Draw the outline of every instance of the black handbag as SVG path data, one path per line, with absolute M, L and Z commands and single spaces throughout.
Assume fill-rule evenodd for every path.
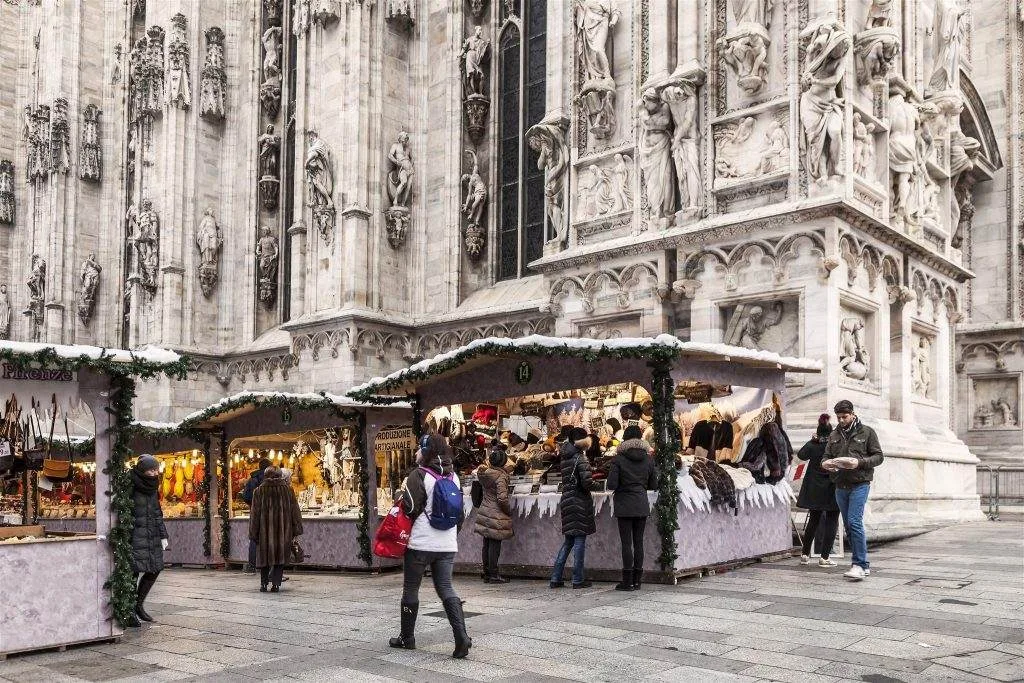
M 478 508 L 481 506 L 483 497 L 483 491 L 482 486 L 479 480 L 474 480 L 471 485 L 470 497 L 474 508 Z
M 297 539 L 293 539 L 291 547 L 290 559 L 293 564 L 300 564 L 308 557 Z

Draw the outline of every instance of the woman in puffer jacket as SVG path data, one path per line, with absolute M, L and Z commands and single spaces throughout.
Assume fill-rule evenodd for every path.
M 560 461 L 562 480 L 562 493 L 560 505 L 562 528 L 564 542 L 556 556 L 550 582 L 550 588 L 564 587 L 563 574 L 569 552 L 573 553 L 573 566 L 572 585 L 574 589 L 591 587 L 592 582 L 585 580 L 584 569 L 586 536 L 596 532 L 595 511 L 591 490 L 593 486 L 592 473 L 585 453 L 591 446 L 591 437 L 584 429 L 577 427 L 570 430 L 567 441 L 560 448 Z
M 510 476 L 505 468 L 508 458 L 504 449 L 496 448 L 491 451 L 488 463 L 477 469 L 477 475 L 483 494 L 481 505 L 477 512 L 474 531 L 483 537 L 483 553 L 484 581 L 488 583 L 508 583 L 509 579 L 499 576 L 498 563 L 502 541 L 512 538 L 514 534 L 512 524 L 509 490 Z
M 650 506 L 647 491 L 657 489 L 658 477 L 650 445 L 640 438 L 641 430 L 636 426 L 630 426 L 625 430 L 624 439 L 619 445 L 608 475 L 608 488 L 613 491 L 614 515 L 617 519 L 622 551 L 622 581 L 614 588 L 621 591 L 638 590 L 641 585 L 644 557 L 644 533 L 647 520 L 650 514 Z

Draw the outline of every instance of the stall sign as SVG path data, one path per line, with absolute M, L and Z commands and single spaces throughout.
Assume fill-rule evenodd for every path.
M 415 443 L 413 432 L 411 427 L 386 427 L 381 429 L 376 438 L 374 444 L 374 449 L 375 453 L 384 453 L 397 450 L 409 449 L 414 447 Z
M 11 363 L 3 363 L 0 375 L 0 379 L 7 380 L 47 381 L 56 382 L 70 382 L 74 381 L 74 372 L 66 369 L 58 369 L 36 368 L 25 369 Z
M 516 368 L 515 375 L 516 382 L 520 385 L 525 385 L 531 382 L 533 374 L 533 369 L 531 364 L 526 361 L 521 361 Z
M 698 385 L 684 386 L 677 387 L 677 396 L 680 395 L 684 398 L 691 404 L 705 403 L 711 401 L 713 387 L 709 384 L 696 384 Z

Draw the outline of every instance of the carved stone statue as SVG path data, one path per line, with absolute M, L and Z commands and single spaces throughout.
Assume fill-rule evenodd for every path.
M 144 198 L 134 220 L 137 231 L 131 237 L 134 244 L 137 257 L 137 266 L 138 274 L 142 284 L 148 289 L 155 290 L 157 286 L 157 275 L 159 259 L 159 219 L 150 199 Z
M 83 115 L 83 125 L 81 131 L 80 155 L 79 159 L 80 179 L 100 181 L 102 168 L 102 151 L 100 142 L 99 125 L 100 109 L 94 104 L 88 104 L 84 110 Z
M 222 233 L 215 219 L 213 209 L 208 207 L 204 212 L 204 216 L 197 229 L 195 240 L 200 256 L 200 261 L 198 273 L 201 290 L 206 298 L 210 298 L 219 278 L 219 256 L 223 243 Z
M 613 202 L 610 213 L 615 213 L 632 209 L 633 203 L 633 186 L 632 182 L 633 172 L 633 159 L 627 155 L 615 154 L 615 165 L 612 171 L 612 190 Z
M 956 90 L 959 83 L 959 70 L 962 47 L 967 29 L 964 18 L 968 11 L 960 5 L 959 0 L 937 0 L 935 14 L 934 41 L 934 64 L 928 87 L 930 93 L 937 93 L 949 90 Z
M 783 312 L 783 305 L 781 301 L 776 301 L 770 304 L 771 314 L 765 314 L 766 305 L 758 304 L 741 304 L 737 305 L 728 322 L 724 338 L 726 344 L 754 349 L 762 349 L 761 340 L 766 330 L 778 324 L 782 318 Z
M 915 394 L 929 398 L 932 384 L 932 366 L 930 346 L 930 340 L 922 335 L 919 339 L 918 347 L 913 350 L 912 377 L 913 390 Z
M 272 307 L 276 299 L 276 286 L 278 263 L 280 252 L 277 238 L 272 235 L 270 227 L 261 227 L 260 235 L 256 248 L 258 279 L 259 299 L 268 308 Z
M 596 138 L 606 138 L 616 127 L 615 107 L 615 83 L 611 71 L 611 63 L 607 51 L 611 30 L 618 22 L 621 14 L 612 0 L 575 0 L 577 48 L 583 75 L 579 98 L 590 124 L 590 129 Z
M 279 154 L 281 138 L 274 133 L 274 124 L 268 124 L 265 134 L 260 135 L 258 139 L 260 170 L 261 177 L 268 177 L 277 178 L 278 174 Z
M 262 34 L 261 41 L 264 48 L 263 71 L 265 77 L 273 73 L 280 74 L 281 72 L 282 29 L 279 27 L 270 27 Z
M 861 177 L 872 181 L 876 180 L 875 159 L 875 144 L 873 135 L 875 128 L 874 123 L 864 123 L 862 115 L 856 111 L 853 115 L 853 160 L 854 172 Z
M 186 38 L 186 17 L 179 13 L 172 16 L 172 38 L 168 46 L 167 95 L 167 104 L 183 109 L 189 109 L 191 102 L 191 96 L 189 48 Z
M 487 90 L 485 65 L 489 62 L 491 42 L 483 37 L 483 25 L 477 25 L 472 36 L 465 40 L 459 57 L 463 78 L 464 92 L 465 96 L 476 95 L 486 95 Z
M 404 29 L 411 27 L 415 20 L 415 9 L 416 3 L 412 0 L 385 0 L 384 7 L 384 16 L 387 21 Z
M 0 224 L 12 225 L 15 220 L 14 166 L 12 161 L 5 159 L 0 161 Z
M 388 195 L 392 203 L 392 207 L 409 207 L 412 189 L 412 180 L 415 170 L 409 142 L 411 136 L 405 131 L 400 131 L 397 140 L 389 150 L 387 158 L 391 167 L 387 179 Z
M 921 184 L 919 176 L 924 162 L 918 138 L 921 128 L 921 118 L 918 108 L 914 103 L 907 101 L 904 88 L 892 88 L 890 95 L 889 110 L 890 127 L 889 142 L 889 165 L 892 176 L 892 210 L 893 222 L 899 227 L 908 228 L 919 223 L 923 208 L 923 200 Z
M 893 4 L 893 0 L 873 0 L 869 9 L 865 26 L 866 29 L 882 27 L 887 27 L 891 25 L 891 13 Z
M 844 318 L 841 324 L 840 351 L 840 369 L 846 376 L 856 380 L 867 380 L 870 370 L 870 358 L 864 337 L 864 323 L 860 318 L 854 317 Z
M 1004 396 L 992 401 L 992 408 L 1002 419 L 1002 426 L 1007 427 L 1013 427 L 1017 426 L 1017 421 L 1012 407 Z
M 610 213 L 615 203 L 615 193 L 611 173 L 592 163 L 586 170 L 580 173 L 580 178 L 578 182 L 578 219 L 583 220 L 589 220 Z
M 30 317 L 33 330 L 32 335 L 36 340 L 40 335 L 42 325 L 44 321 L 45 307 L 46 272 L 47 265 L 45 260 L 37 254 L 33 254 L 31 261 L 31 270 L 27 285 L 29 289 L 30 297 L 29 307 L 26 312 Z
M 50 148 L 51 152 L 50 169 L 52 173 L 69 173 L 71 162 L 70 137 L 70 126 L 68 118 L 68 102 L 66 98 L 59 97 L 54 99 L 50 129 Z
M 669 106 L 674 124 L 671 147 L 678 187 L 679 201 L 683 218 L 699 217 L 703 209 L 703 187 L 698 146 L 699 134 L 697 123 L 697 83 L 684 79 L 662 89 L 661 97 Z
M 892 70 L 896 57 L 900 54 L 901 43 L 899 33 L 887 24 L 869 28 L 857 34 L 855 38 L 855 49 L 858 84 L 883 84 Z
M 749 95 L 756 95 L 766 84 L 768 76 L 768 50 L 771 40 L 768 32 L 774 0 L 732 0 L 731 7 L 736 26 L 723 38 L 719 39 L 717 45 L 721 58 L 736 73 L 738 86 Z
M 774 4 L 774 0 L 732 0 L 732 8 L 735 20 L 738 25 L 750 23 L 766 27 L 770 27 L 771 12 Z
M 648 89 L 643 94 L 639 109 L 639 119 L 641 134 L 639 146 L 639 161 L 643 174 L 643 183 L 650 210 L 651 219 L 664 222 L 673 216 L 676 209 L 675 196 L 676 183 L 674 175 L 671 127 L 672 122 L 670 106 L 663 100 L 655 89 Z
M 50 155 L 50 108 L 45 105 L 26 105 L 25 110 L 25 119 L 24 131 L 27 145 L 26 169 L 29 180 L 41 179 L 45 180 L 48 176 L 51 162 Z
M 327 26 L 340 18 L 339 12 L 340 10 L 338 0 L 313 0 L 309 3 L 312 9 L 312 18 L 313 22 L 321 26 Z
M 528 130 L 526 136 L 528 145 L 537 155 L 537 168 L 545 171 L 545 187 L 546 209 L 549 228 L 555 235 L 551 242 L 560 248 L 565 246 L 568 232 L 563 209 L 564 203 L 565 178 L 569 159 L 569 152 L 566 140 L 568 121 L 561 117 L 549 115 Z
M 8 288 L 7 284 L 0 284 L 0 339 L 8 340 L 10 336 L 10 330 L 12 315 L 12 308 L 8 292 Z
M 807 89 L 800 98 L 800 118 L 804 134 L 807 172 L 813 180 L 822 183 L 838 178 L 841 158 L 844 122 L 844 100 L 840 95 L 839 86 L 845 73 L 845 57 L 851 46 L 850 35 L 837 24 L 826 23 L 807 28 L 801 35 L 801 39 L 809 39 L 803 76 Z
M 164 94 L 165 90 L 164 81 L 165 74 L 164 51 L 165 32 L 161 27 L 153 25 L 147 31 L 147 36 L 145 46 L 145 66 L 147 85 L 145 92 L 146 100 L 144 104 L 142 113 L 155 117 L 160 115 L 164 102 Z
M 467 227 L 465 235 L 465 246 L 467 254 L 473 260 L 480 256 L 485 245 L 486 230 L 483 224 L 483 218 L 488 198 L 488 188 L 481 176 L 479 171 L 477 154 L 472 150 L 467 149 L 466 154 L 472 158 L 472 169 L 470 173 L 462 175 L 461 181 L 465 195 L 465 200 L 462 206 L 462 212 L 467 220 Z
M 212 121 L 221 121 L 225 116 L 225 91 L 226 79 L 224 49 L 224 31 L 218 27 L 211 27 L 205 31 L 207 47 L 201 79 L 200 116 Z
M 295 0 L 292 15 L 292 30 L 294 35 L 301 36 L 307 32 L 311 24 L 312 16 L 311 0 Z
M 267 76 L 260 87 L 260 102 L 267 116 L 272 119 L 276 118 L 280 110 L 282 77 L 280 73 L 275 72 Z
M 312 207 L 313 216 L 324 240 L 328 242 L 332 239 L 336 210 L 333 198 L 334 182 L 334 170 L 331 152 L 324 141 L 318 137 L 317 132 L 311 129 L 308 133 L 308 144 L 305 162 L 305 170 L 309 191 L 308 205 Z
M 82 263 L 79 273 L 79 281 L 80 297 L 78 303 L 78 317 L 84 325 L 88 325 L 93 311 L 96 294 L 101 276 L 102 268 L 98 263 L 94 253 L 90 253 L 87 259 Z
M 747 160 L 751 155 L 746 144 L 753 132 L 757 120 L 753 117 L 746 117 L 740 121 L 716 127 L 714 131 L 714 136 L 716 144 L 715 157 L 716 178 L 740 178 L 751 176 L 764 166 L 763 151 L 756 153 L 756 163 L 750 164 Z M 785 145 L 788 147 L 788 138 Z

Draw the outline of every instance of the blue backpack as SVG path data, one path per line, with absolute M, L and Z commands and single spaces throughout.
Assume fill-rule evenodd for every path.
M 440 530 L 448 530 L 458 525 L 463 513 L 463 495 L 461 490 L 455 482 L 452 473 L 441 477 L 431 470 L 424 468 L 420 468 L 425 474 L 429 474 L 435 478 L 435 483 L 433 488 L 431 510 L 427 520 L 431 527 Z

